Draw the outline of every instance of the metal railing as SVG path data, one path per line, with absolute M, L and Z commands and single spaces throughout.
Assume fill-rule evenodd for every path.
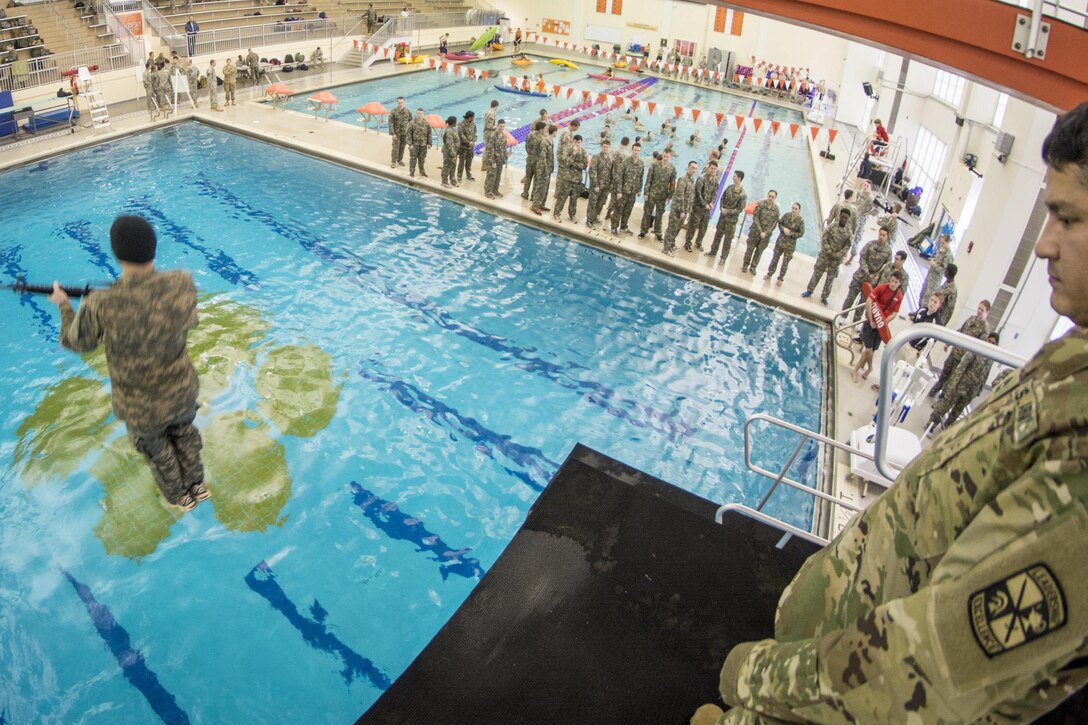
M 864 300 L 858 304 L 836 313 L 832 322 L 832 338 L 835 344 L 849 353 L 851 366 L 855 360 L 855 351 L 851 343 L 855 335 L 852 330 L 860 327 L 865 321 L 864 309 L 868 300 Z M 862 310 L 863 314 L 857 320 L 847 320 L 847 317 L 857 310 Z
M 123 46 L 134 62 L 141 62 L 144 48 L 142 40 L 135 37 L 129 27 L 116 16 L 115 4 L 105 2 L 101 4 L 100 11 L 107 27 L 117 38 L 119 44 Z
M 220 54 L 229 51 L 242 50 L 252 47 L 268 46 L 305 40 L 328 40 L 342 35 L 358 21 L 352 17 L 339 17 L 335 18 L 316 19 L 256 25 L 245 25 L 200 32 L 196 37 L 193 55 Z M 181 34 L 179 55 L 187 54 L 186 38 Z
M 90 67 L 97 66 L 99 71 L 110 71 L 131 67 L 136 63 L 121 44 L 112 45 L 74 51 L 35 58 L 27 59 L 27 72 L 18 74 L 14 72 L 15 63 L 11 63 L 0 65 L 0 90 L 18 91 L 37 86 L 60 84 L 67 88 L 67 80 L 61 75 L 65 72 L 83 65 Z
M 1080 2 L 1078 7 L 1072 6 L 1069 2 L 1061 0 L 1038 0 L 1023 2 L 1016 0 L 997 0 L 1005 4 L 1029 10 L 1038 9 L 1040 15 L 1059 20 L 1070 24 L 1088 29 L 1088 13 Z
M 45 0 L 49 7 L 50 12 L 53 19 L 64 31 L 68 42 L 73 43 L 79 40 L 79 36 L 69 22 L 69 13 L 61 11 L 59 4 L 59 0 Z M 65 4 L 63 9 L 67 10 L 67 4 Z
M 827 546 L 829 540 L 811 533 L 744 505 L 736 503 L 722 504 L 717 510 L 715 516 L 715 522 L 722 525 L 725 513 L 730 512 L 738 513 L 783 531 L 786 535 L 777 543 L 777 548 L 782 548 L 791 536 L 795 536 L 799 538 L 821 546 Z
M 161 39 L 170 49 L 178 52 L 180 57 L 188 54 L 184 34 L 179 31 L 156 7 L 146 0 L 128 0 L 128 2 L 120 3 L 110 0 L 110 4 L 117 10 L 142 10 L 145 22 L 159 35 Z
M 897 475 L 887 461 L 888 431 L 892 405 L 892 381 L 897 353 L 904 344 L 919 338 L 930 338 L 953 346 L 1013 368 L 1020 368 L 1028 361 L 1024 358 L 990 343 L 947 328 L 929 323 L 922 323 L 909 326 L 898 333 L 888 342 L 881 361 L 880 387 L 878 397 L 877 420 L 873 460 L 879 473 L 890 480 L 895 480 Z

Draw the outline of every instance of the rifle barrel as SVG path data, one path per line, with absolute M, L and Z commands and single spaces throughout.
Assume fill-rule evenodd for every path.
M 44 294 L 52 294 L 53 290 L 53 284 L 46 285 L 30 284 L 20 281 L 13 284 L 6 285 L 5 288 L 19 293 Z M 76 298 L 85 296 L 96 289 L 89 284 L 82 286 L 61 285 L 61 289 L 70 297 Z

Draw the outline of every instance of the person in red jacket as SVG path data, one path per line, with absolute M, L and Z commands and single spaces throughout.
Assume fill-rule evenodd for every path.
M 873 311 L 873 303 L 866 307 L 867 320 L 862 324 L 860 332 L 863 348 L 861 356 L 852 371 L 852 381 L 858 383 L 863 379 L 867 379 L 872 370 L 873 354 L 880 345 L 882 340 Z M 885 324 L 893 318 L 899 310 L 903 297 L 902 285 L 904 274 L 900 271 L 892 272 L 887 283 L 879 285 L 873 290 L 870 300 L 879 308 Z

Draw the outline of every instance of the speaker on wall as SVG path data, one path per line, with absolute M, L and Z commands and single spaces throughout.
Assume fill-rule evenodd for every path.
M 660 47 L 665 48 L 669 47 L 668 46 L 668 40 L 665 38 L 661 38 L 660 41 Z

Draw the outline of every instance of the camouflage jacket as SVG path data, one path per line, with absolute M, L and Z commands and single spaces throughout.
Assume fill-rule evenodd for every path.
M 485 146 L 483 157 L 489 165 L 496 166 L 501 166 L 507 163 L 508 156 L 505 134 L 497 126 L 485 133 Z
M 685 217 L 690 213 L 694 199 L 695 181 L 684 174 L 678 179 L 671 203 L 672 212 Z
M 975 315 L 973 315 L 965 320 L 959 329 L 960 332 L 978 339 L 984 339 L 990 332 L 988 321 Z
M 497 127 L 497 112 L 493 109 L 489 109 L 485 114 L 483 131 L 485 140 L 489 131 Z
M 879 217 L 877 224 L 879 228 L 887 229 L 889 242 L 894 242 L 898 228 L 899 221 L 897 215 L 890 213 L 883 216 Z
M 842 228 L 837 223 L 825 227 L 821 240 L 819 255 L 827 259 L 841 259 L 850 246 L 853 236 L 849 224 Z
M 887 283 L 891 279 L 891 274 L 895 269 L 893 256 L 893 261 L 883 267 L 877 280 L 876 285 Z M 903 292 L 905 297 L 908 289 L 910 280 L 905 269 L 902 269 L 903 273 L 903 279 L 900 288 Z
M 196 289 L 192 277 L 187 271 L 174 271 L 125 274 L 108 289 L 94 292 L 86 297 L 75 312 L 70 304 L 61 305 L 60 342 L 66 349 L 87 353 L 103 343 L 111 381 L 113 408 L 117 418 L 136 429 L 145 429 L 166 424 L 196 406 L 199 382 L 186 348 L 187 332 L 197 326 Z
M 589 169 L 589 181 L 591 190 L 607 193 L 611 188 L 614 171 L 614 160 L 616 156 L 615 152 L 604 153 L 600 152 L 593 157 Z
M 629 155 L 623 159 L 618 181 L 620 191 L 627 196 L 633 196 L 639 193 L 642 189 L 645 166 L 644 161 L 639 157 L 633 155 Z
M 186 72 L 186 77 L 188 81 L 191 93 L 195 93 L 198 88 L 200 74 L 199 71 L 194 64 L 190 64 Z M 230 82 L 227 78 L 227 72 L 224 68 L 224 82 Z M 232 64 L 231 68 L 236 76 L 237 70 Z
M 744 210 L 747 203 L 747 196 L 746 191 L 741 185 L 740 189 L 733 184 L 729 184 L 726 188 L 721 197 L 720 202 L 720 212 L 721 216 L 736 222 L 740 215 Z
M 863 247 L 859 257 L 859 267 L 853 275 L 853 281 L 860 283 L 867 282 L 875 286 L 886 266 L 890 265 L 892 257 L 891 245 L 882 243 L 878 240 L 872 240 Z
M 873 213 L 873 196 L 871 192 L 861 190 L 854 194 L 854 204 L 858 221 L 861 223 L 869 216 Z
M 538 141 L 536 157 L 533 163 L 537 174 L 550 175 L 555 168 L 555 148 L 552 141 L 546 136 L 542 136 Z
M 557 182 L 561 181 L 567 183 L 580 183 L 584 172 L 587 166 L 587 155 L 584 149 L 579 148 L 575 150 L 572 144 L 566 151 L 565 155 L 560 159 L 557 177 Z
M 407 128 L 407 140 L 410 145 L 417 146 L 431 146 L 431 139 L 432 129 L 428 121 L 425 119 L 414 118 L 409 124 Z
M 856 230 L 858 221 L 857 210 L 853 204 L 845 201 L 841 201 L 833 206 L 825 222 L 825 226 L 831 226 L 837 224 L 837 220 L 840 213 L 844 209 L 848 211 L 850 216 L 848 224 L 852 235 Z
M 388 121 L 390 133 L 397 136 L 406 136 L 408 128 L 412 120 L 412 112 L 406 107 L 404 108 L 395 108 L 390 112 Z
M 692 208 L 694 212 L 698 212 L 704 214 L 708 213 L 707 207 L 713 203 L 714 198 L 717 193 L 717 188 L 721 178 L 721 171 L 711 173 L 707 172 L 702 174 L 695 183 L 694 199 Z
M 947 385 L 947 391 L 943 394 L 958 397 L 963 397 L 968 401 L 972 400 L 982 392 L 993 365 L 993 361 L 987 358 L 978 356 L 972 353 L 966 353 L 960 363 L 955 369 Z
M 942 298 L 942 305 L 940 309 L 940 317 L 942 325 L 947 325 L 953 315 L 958 295 L 958 291 L 954 281 L 950 281 L 940 287 L 937 292 Z
M 676 181 L 676 168 L 670 163 L 664 163 L 659 160 L 651 163 L 645 179 L 644 192 L 646 198 L 667 200 L 673 192 Z
M 1088 540 L 1088 330 L 1079 326 L 1045 346 L 1024 368 L 1007 376 L 980 408 L 938 436 L 898 477 L 895 484 L 844 528 L 827 547 L 810 557 L 780 597 L 773 639 L 739 645 L 728 655 L 720 677 L 724 701 L 737 707 L 720 720 L 729 723 L 782 720 L 830 723 L 937 722 L 1028 722 L 1051 709 L 1088 681 L 1088 574 L 1084 554 Z
M 563 132 L 559 134 L 558 145 L 556 156 L 561 163 L 563 157 L 573 143 L 574 130 L 569 127 L 567 127 Z
M 778 222 L 778 227 L 780 231 L 778 239 L 778 243 L 789 243 L 795 245 L 797 240 L 803 236 L 805 232 L 805 226 L 803 217 L 798 213 L 796 214 L 791 211 L 782 215 Z
M 236 84 L 237 80 L 238 69 L 234 62 L 223 66 L 223 78 L 225 84 Z M 190 80 L 192 80 L 192 72 L 190 75 Z
M 448 126 L 443 132 L 443 147 L 442 151 L 444 157 L 455 157 L 459 151 L 460 145 L 460 137 L 459 132 L 456 126 L 450 127 Z
M 477 141 L 477 129 L 474 116 L 474 118 L 464 119 L 458 122 L 458 132 L 461 148 L 466 149 L 474 147 Z
M 760 235 L 765 234 L 768 240 L 778 223 L 780 215 L 779 207 L 774 203 L 764 199 L 758 203 L 753 211 L 753 220 L 750 229 L 750 235 Z

